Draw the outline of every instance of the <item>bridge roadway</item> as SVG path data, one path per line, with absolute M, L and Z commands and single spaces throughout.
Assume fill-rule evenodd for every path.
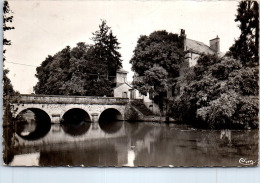
M 28 109 L 40 115 L 45 116 L 44 115 L 49 117 L 52 123 L 59 123 L 63 118 L 64 114 L 73 109 L 85 111 L 88 115 L 90 122 L 98 122 L 102 114 L 104 119 L 106 117 L 112 117 L 109 115 L 113 115 L 116 120 L 127 120 L 126 118 L 127 106 L 129 102 L 128 98 L 101 97 L 83 96 L 69 96 L 47 95 L 17 95 L 15 96 L 10 96 L 9 101 L 11 108 L 12 115 L 15 119 L 22 111 L 24 111 Z

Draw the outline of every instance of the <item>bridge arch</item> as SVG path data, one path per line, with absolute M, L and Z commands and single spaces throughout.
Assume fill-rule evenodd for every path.
M 79 124 L 83 122 L 89 122 L 91 121 L 91 117 L 87 111 L 81 108 L 75 107 L 77 108 L 71 108 L 62 114 L 62 117 L 61 122 L 66 123 L 70 123 Z
M 41 109 L 35 108 L 27 108 L 22 110 L 18 113 L 17 114 L 15 118 L 16 123 L 15 124 L 15 131 L 17 135 L 26 140 L 35 140 L 39 139 L 43 137 L 50 131 L 51 125 L 51 119 L 47 112 Z
M 107 108 L 100 114 L 99 119 L 99 125 L 100 127 L 105 133 L 112 134 L 117 132 L 122 128 L 123 124 L 121 121 L 123 120 L 123 116 L 121 112 L 117 109 L 113 108 Z
M 35 114 L 39 114 L 37 115 L 41 114 L 45 114 L 45 116 L 48 116 L 51 120 L 50 116 L 51 118 L 51 115 L 49 115 L 49 112 L 43 109 L 41 109 L 37 107 L 33 107 L 29 106 L 30 107 L 19 107 L 19 108 L 15 113 L 14 118 L 16 118 L 20 115 L 27 110 L 29 110 L 33 112 Z
M 99 116 L 99 122 L 100 122 L 109 121 L 107 122 L 116 121 L 122 121 L 123 119 L 123 115 L 118 109 L 112 108 L 108 108 L 104 110 L 104 112 L 103 110 Z

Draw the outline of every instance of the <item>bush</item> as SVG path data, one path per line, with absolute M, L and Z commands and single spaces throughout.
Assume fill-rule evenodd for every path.
M 254 128 L 258 127 L 258 68 L 254 67 L 250 67 L 242 68 L 240 61 L 227 57 L 218 58 L 216 55 L 204 55 L 199 58 L 198 63 L 190 72 L 194 72 L 192 74 L 188 72 L 185 76 L 180 77 L 178 83 L 181 89 L 180 95 L 176 97 L 174 102 L 172 105 L 172 116 L 176 119 L 191 124 L 199 125 L 210 128 Z

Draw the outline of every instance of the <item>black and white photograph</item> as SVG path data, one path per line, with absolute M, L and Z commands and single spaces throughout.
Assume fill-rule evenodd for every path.
M 259 5 L 257 1 L 135 1 L 43 0 L 32 1 L 28 0 L 6 0 L 2 2 L 3 12 L 3 75 L 2 158 L 4 166 L 77 167 L 258 167 L 259 153 L 259 54 Z

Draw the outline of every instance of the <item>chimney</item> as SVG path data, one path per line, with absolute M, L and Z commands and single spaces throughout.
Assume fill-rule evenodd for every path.
M 217 35 L 217 37 L 209 41 L 210 43 L 210 48 L 216 52 L 217 53 L 221 52 L 220 51 L 220 39 Z
M 183 49 L 186 50 L 186 36 L 185 31 L 186 30 L 182 29 L 181 30 L 180 36 L 183 37 Z

